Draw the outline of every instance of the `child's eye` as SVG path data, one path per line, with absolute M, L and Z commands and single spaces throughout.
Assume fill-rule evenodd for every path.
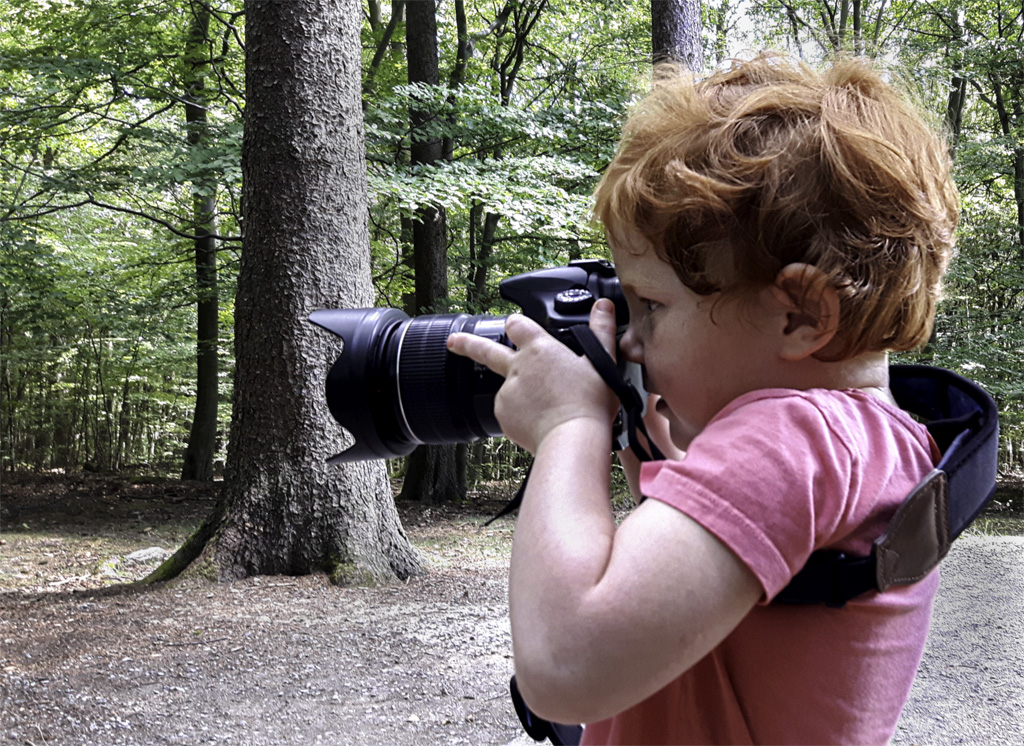
M 639 298 L 638 301 L 645 312 L 650 313 L 656 310 L 661 307 L 661 304 L 656 301 L 650 299 L 644 298 Z

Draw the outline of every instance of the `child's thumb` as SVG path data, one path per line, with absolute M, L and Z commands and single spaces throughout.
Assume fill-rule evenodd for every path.
M 589 326 L 598 340 L 614 359 L 616 354 L 616 336 L 617 332 L 616 315 L 616 310 L 613 302 L 605 297 L 597 300 L 591 310 Z

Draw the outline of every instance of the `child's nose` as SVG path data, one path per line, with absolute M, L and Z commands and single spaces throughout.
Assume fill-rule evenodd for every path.
M 637 334 L 633 331 L 633 327 L 629 326 L 619 342 L 619 349 L 621 354 L 627 361 L 640 364 L 644 364 L 643 353 L 643 346 L 640 342 Z

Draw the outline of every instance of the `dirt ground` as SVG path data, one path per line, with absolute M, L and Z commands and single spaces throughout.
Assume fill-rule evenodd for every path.
M 403 522 L 430 569 L 423 577 L 375 589 L 336 588 L 322 577 L 261 577 L 225 585 L 190 580 L 151 590 L 106 595 L 96 589 L 141 578 L 161 560 L 127 560 L 131 553 L 155 547 L 172 552 L 214 505 L 215 495 L 208 486 L 164 481 L 138 482 L 81 475 L 4 479 L 0 521 L 0 743 L 25 744 L 434 744 L 508 744 L 521 730 L 506 693 L 512 666 L 505 590 L 512 525 L 507 520 L 485 529 L 481 523 L 501 505 L 497 502 L 442 509 L 402 504 Z
M 507 684 L 512 668 L 505 588 L 513 524 L 506 520 L 485 529 L 482 524 L 502 503 L 482 501 L 467 506 L 435 508 L 400 503 L 403 522 L 430 569 L 425 576 L 375 589 L 335 588 L 322 577 L 260 577 L 225 585 L 190 579 L 155 589 L 108 594 L 102 589 L 144 577 L 168 551 L 175 550 L 215 504 L 211 486 L 168 481 L 131 481 L 87 475 L 5 478 L 0 495 L 0 744 L 248 744 L 528 744 L 508 700 Z M 1016 724 L 1024 698 L 1020 613 L 1024 590 L 1024 539 L 980 536 L 958 541 L 937 602 L 935 628 L 895 743 L 1008 743 L 1024 736 Z M 984 621 L 978 616 L 979 598 L 997 598 Z

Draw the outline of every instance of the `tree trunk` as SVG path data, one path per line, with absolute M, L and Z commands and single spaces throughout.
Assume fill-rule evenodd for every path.
M 1013 164 L 1014 181 L 1013 186 L 1017 217 L 1017 248 L 1019 261 L 1024 262 L 1024 147 L 1014 147 Z
M 222 580 L 260 574 L 305 574 L 324 571 L 336 582 L 372 583 L 410 576 L 419 570 L 418 560 L 400 524 L 382 462 L 366 462 L 328 467 L 325 459 L 339 450 L 338 429 L 329 414 L 323 395 L 325 374 L 338 353 L 332 337 L 306 321 L 311 311 L 327 306 L 366 306 L 372 303 L 365 161 L 360 90 L 359 4 L 353 0 L 250 0 L 245 3 L 247 29 L 245 134 L 243 144 L 244 240 L 235 311 L 236 372 L 234 405 L 229 444 L 223 518 L 215 514 L 200 531 L 213 536 L 205 554 Z
M 1002 134 L 1008 138 L 1013 138 L 1024 118 L 1024 104 L 1020 99 L 1020 82 L 1011 77 L 1009 85 L 1005 86 L 1001 80 L 992 75 L 993 101 Z M 1024 262 L 1024 148 L 1018 144 L 1013 148 L 1012 167 L 1013 189 L 1017 221 L 1017 254 Z
M 465 499 L 467 493 L 466 476 L 466 444 L 448 444 L 441 446 L 420 445 L 407 458 L 406 473 L 399 499 L 408 499 L 433 504 Z
M 1018 260 L 1024 262 L 1024 148 L 1021 144 L 1019 137 L 1013 151 L 1013 185 L 1014 199 L 1016 204 L 1017 222 Z M 1013 130 L 1019 133 L 1024 119 L 1024 103 L 1022 103 L 1020 86 L 1022 81 L 1018 77 L 1011 88 L 1014 99 L 1012 103 L 1013 119 Z
M 967 97 L 968 79 L 964 72 L 963 56 L 964 52 L 964 30 L 959 12 L 954 11 L 947 22 L 950 30 L 950 37 L 946 45 L 946 58 L 952 60 L 953 73 L 950 80 L 945 117 L 945 121 L 950 133 L 950 146 L 951 154 L 954 158 L 959 147 L 963 121 L 963 114 Z
M 950 83 L 945 117 L 945 121 L 950 133 L 950 145 L 953 156 L 958 149 L 962 130 L 963 113 L 966 101 L 968 79 L 957 71 L 953 76 Z
M 417 211 L 413 224 L 413 246 L 415 273 L 415 304 L 417 313 L 434 313 L 446 311 L 448 302 L 446 213 L 442 205 L 425 205 Z M 420 445 L 408 459 L 400 498 L 434 503 L 464 499 L 466 492 L 465 478 L 460 479 L 455 444 Z M 409 82 L 439 85 L 439 72 L 435 5 L 432 0 L 422 2 L 412 2 L 407 5 L 406 39 Z M 443 160 L 443 144 L 440 137 L 424 134 L 423 129 L 435 114 L 430 112 L 410 109 L 411 136 L 410 157 L 411 165 L 432 165 Z
M 651 0 L 652 33 L 652 60 L 655 62 L 671 60 L 684 64 L 694 74 L 700 73 L 703 68 L 703 53 L 701 39 L 700 4 L 699 0 Z
M 217 428 L 218 402 L 218 366 L 219 309 L 217 271 L 217 242 L 213 236 L 216 232 L 217 184 L 209 181 L 193 183 L 194 246 L 197 298 L 196 362 L 197 368 L 195 407 L 182 470 L 182 479 L 212 481 Z M 205 146 L 209 136 L 204 73 L 208 63 L 207 45 L 210 11 L 206 3 L 193 1 L 189 4 L 193 17 L 184 58 L 188 73 L 185 109 L 187 136 L 190 147 L 197 150 Z
M 197 292 L 197 370 L 195 407 L 182 472 L 182 479 L 212 481 L 217 431 L 219 390 L 218 369 L 219 306 L 217 280 L 217 241 L 209 234 L 216 231 L 212 222 L 216 204 L 216 197 L 196 195 L 196 237 L 194 244 Z
M 470 313 L 483 313 L 490 304 L 491 299 L 488 295 L 488 287 L 487 283 L 489 270 L 493 263 L 493 255 L 495 246 L 496 232 L 501 215 L 489 212 L 484 213 L 483 223 L 479 230 L 479 239 L 475 238 L 478 216 L 483 210 L 482 205 L 475 205 L 470 214 L 472 223 L 470 228 L 474 236 L 469 273 L 467 280 L 467 305 Z
M 717 6 L 709 6 L 711 16 L 713 25 L 714 37 L 714 44 L 715 64 L 719 64 L 724 61 L 727 53 L 728 43 L 729 20 L 730 0 L 721 0 Z
M 445 209 L 440 205 L 425 205 L 418 210 L 413 225 L 413 245 L 415 268 L 415 284 L 417 313 L 434 313 L 446 310 L 448 293 L 447 272 L 447 234 Z M 424 83 L 435 86 L 439 84 L 437 33 L 434 3 L 430 1 L 410 3 L 407 12 L 408 79 L 410 83 Z M 413 108 L 409 111 L 411 128 L 410 162 L 414 168 L 419 165 L 435 165 L 443 160 L 442 140 L 439 136 L 426 134 L 424 128 L 431 123 L 434 113 Z

